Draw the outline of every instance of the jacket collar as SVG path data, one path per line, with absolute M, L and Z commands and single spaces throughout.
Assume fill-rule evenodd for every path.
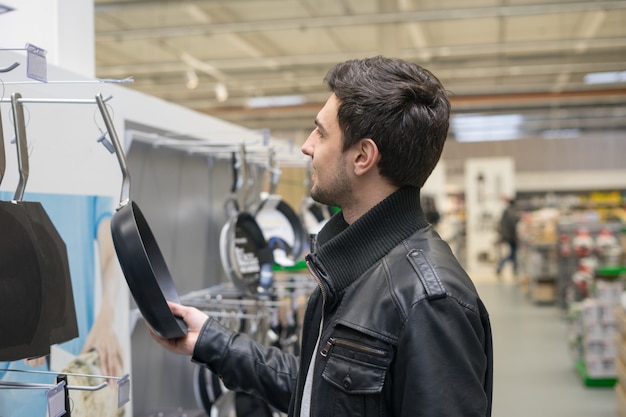
M 420 189 L 413 187 L 404 187 L 395 192 L 379 203 L 351 225 L 346 224 L 341 211 L 334 215 L 321 230 L 317 238 L 318 247 L 316 253 L 316 257 L 322 264 L 331 282 L 329 283 L 334 291 L 340 294 L 368 269 L 402 241 L 407 238 L 419 229 L 428 225 L 420 205 Z

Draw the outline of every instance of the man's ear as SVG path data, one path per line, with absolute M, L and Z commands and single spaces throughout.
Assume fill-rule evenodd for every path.
M 366 138 L 361 140 L 355 145 L 354 168 L 354 173 L 357 175 L 363 175 L 373 171 L 371 170 L 377 170 L 377 165 L 380 155 L 377 145 L 372 139 Z

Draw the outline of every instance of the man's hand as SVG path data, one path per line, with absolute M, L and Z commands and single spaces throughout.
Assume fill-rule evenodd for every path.
M 188 332 L 186 336 L 175 339 L 165 339 L 156 334 L 154 330 L 148 326 L 152 337 L 158 343 L 163 346 L 168 350 L 174 353 L 192 355 L 197 340 L 200 332 L 204 324 L 208 318 L 206 314 L 194 307 L 189 307 L 174 303 L 168 301 L 168 305 L 175 316 L 181 317 L 188 327 Z

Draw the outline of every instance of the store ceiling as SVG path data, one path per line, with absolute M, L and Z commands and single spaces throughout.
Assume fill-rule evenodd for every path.
M 96 75 L 101 78 L 134 78 L 130 88 L 254 129 L 269 129 L 274 136 L 303 140 L 313 126 L 314 117 L 329 94 L 322 82 L 325 73 L 334 63 L 348 59 L 380 54 L 399 57 L 419 63 L 434 72 L 451 92 L 455 116 L 466 113 L 486 115 L 514 114 L 523 116 L 525 133 L 532 134 L 549 131 L 556 135 L 574 134 L 581 129 L 626 130 L 626 1 L 520 0 L 181 0 L 95 0 Z M 613 73 L 614 82 L 590 84 L 584 80 L 590 73 Z M 185 85 L 197 75 L 197 86 L 191 90 Z M 259 98 L 264 98 L 269 107 L 254 107 Z M 287 100 L 294 100 L 296 104 L 285 105 Z

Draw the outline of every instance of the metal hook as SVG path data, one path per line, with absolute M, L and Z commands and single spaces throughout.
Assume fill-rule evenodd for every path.
M 14 63 L 6 67 L 0 68 L 0 73 L 6 73 L 11 71 L 20 65 L 20 63 L 18 62 L 14 62 Z

